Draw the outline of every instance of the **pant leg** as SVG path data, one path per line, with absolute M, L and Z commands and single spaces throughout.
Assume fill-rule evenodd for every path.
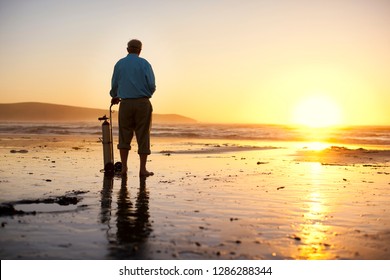
M 137 105 L 136 113 L 134 118 L 135 120 L 135 132 L 137 140 L 138 146 L 138 154 L 151 154 L 150 145 L 150 133 L 152 120 L 152 116 L 153 108 L 151 103 L 149 99 L 140 99 Z
M 126 149 L 130 150 L 131 148 L 131 143 L 134 133 L 134 104 L 132 104 L 131 100 L 127 101 L 128 100 L 125 100 L 120 103 L 119 113 L 118 115 L 119 135 L 119 139 L 117 147 L 119 149 Z

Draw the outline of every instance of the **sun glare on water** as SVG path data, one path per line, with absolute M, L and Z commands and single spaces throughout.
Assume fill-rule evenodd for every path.
M 296 124 L 311 128 L 321 128 L 339 125 L 341 124 L 341 112 L 339 106 L 331 99 L 326 96 L 320 95 L 314 95 L 305 98 L 299 101 L 296 105 L 293 110 L 293 114 L 292 119 L 293 123 Z

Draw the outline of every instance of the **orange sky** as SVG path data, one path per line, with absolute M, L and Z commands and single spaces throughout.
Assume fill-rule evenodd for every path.
M 239 122 L 285 124 L 300 123 L 316 126 L 312 123 L 305 123 L 307 119 L 315 120 L 318 126 L 330 124 L 390 124 L 390 23 L 390 1 L 337 0 L 319 1 L 302 0 L 236 1 L 171 1 L 102 1 L 71 0 L 67 1 L 36 0 L 32 1 L 0 1 L 0 103 L 34 101 L 100 108 L 107 108 L 110 100 L 108 95 L 113 67 L 117 60 L 126 55 L 126 42 L 132 38 L 139 38 L 144 44 L 142 55 L 153 65 L 158 88 L 152 101 L 155 113 L 178 113 L 205 122 Z

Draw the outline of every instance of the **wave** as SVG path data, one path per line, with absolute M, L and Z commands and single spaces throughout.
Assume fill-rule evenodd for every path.
M 101 134 L 101 127 L 98 125 L 94 125 L 91 123 L 49 123 L 4 123 L 0 125 L 0 133 L 4 135 L 5 134 L 15 134 L 48 135 L 75 135 L 82 134 L 80 135 L 97 134 Z
M 295 141 L 299 142 L 303 141 L 354 144 L 390 145 L 390 126 L 377 126 L 351 127 L 328 129 L 304 129 L 299 127 L 276 125 L 262 125 L 212 124 L 198 124 L 154 124 L 151 133 L 152 137 L 186 138 L 205 139 L 248 140 L 265 141 Z M 71 135 L 101 135 L 101 125 L 97 122 L 59 123 L 26 123 L 17 122 L 13 123 L 0 123 L 0 135 L 12 134 Z M 117 125 L 114 123 L 113 134 L 117 136 Z

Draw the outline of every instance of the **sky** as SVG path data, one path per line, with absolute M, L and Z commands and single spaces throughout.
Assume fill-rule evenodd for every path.
M 184 115 L 202 122 L 286 124 L 302 124 L 310 126 L 341 125 L 390 125 L 390 1 L 386 0 L 218 0 L 167 0 L 163 1 L 99 0 L 0 0 L 0 103 L 9 103 L 33 101 L 105 109 L 110 105 L 109 93 L 113 68 L 116 62 L 127 54 L 126 46 L 129 39 L 138 38 L 143 42 L 142 56 L 150 62 L 155 73 L 157 88 L 152 100 L 155 113 L 171 113 Z

